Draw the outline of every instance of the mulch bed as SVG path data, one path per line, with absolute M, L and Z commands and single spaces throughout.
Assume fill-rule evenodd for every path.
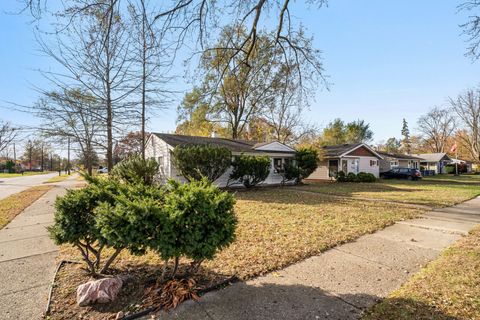
M 181 264 L 177 273 L 175 284 L 169 283 L 169 289 L 175 292 L 168 297 L 160 297 L 165 282 L 159 283 L 162 267 L 155 267 L 151 265 L 139 266 L 131 266 L 125 265 L 118 269 L 111 270 L 111 275 L 128 275 L 130 279 L 123 286 L 115 301 L 107 304 L 98 304 L 86 307 L 79 307 L 76 302 L 76 290 L 78 286 L 94 279 L 83 269 L 81 264 L 64 264 L 57 274 L 52 293 L 49 319 L 116 319 L 120 311 L 125 317 L 150 308 L 161 309 L 164 303 L 166 308 L 171 308 L 190 298 L 196 298 L 197 294 L 211 290 L 231 279 L 232 277 L 213 273 L 206 270 L 201 270 L 190 278 L 186 279 L 186 268 L 189 264 Z M 178 288 L 178 283 L 193 287 L 189 292 L 185 292 Z M 177 295 L 180 301 L 176 302 L 172 295 Z

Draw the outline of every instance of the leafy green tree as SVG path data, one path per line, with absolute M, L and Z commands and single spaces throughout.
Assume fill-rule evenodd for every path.
M 265 156 L 257 156 L 243 155 L 240 156 L 235 158 L 235 159 L 232 163 L 232 172 L 230 175 L 230 179 L 236 182 L 242 183 L 246 188 L 251 188 L 266 180 L 270 172 L 271 163 L 269 157 Z
M 313 148 L 309 147 L 300 148 L 297 152 L 295 157 L 299 171 L 299 176 L 300 180 L 306 178 L 310 175 L 317 169 L 319 156 L 318 151 Z
M 386 152 L 391 153 L 398 153 L 400 149 L 401 145 L 401 141 L 394 137 L 388 139 L 387 140 L 384 147 L 383 148 Z
M 367 123 L 363 120 L 358 120 L 346 124 L 345 131 L 345 138 L 348 143 L 366 143 L 371 141 L 373 137 L 373 133 L 370 128 L 370 124 Z
M 153 159 L 142 159 L 140 155 L 136 155 L 126 159 L 117 164 L 113 169 L 111 173 L 113 177 L 122 180 L 127 183 L 143 183 L 148 185 L 152 185 L 154 183 L 156 174 L 159 174 L 159 164 Z
M 336 118 L 324 128 L 320 137 L 320 145 L 334 145 L 343 144 L 362 143 L 360 142 L 366 143 L 372 140 L 373 136 L 372 130 L 370 129 L 370 125 L 363 120 L 359 120 L 346 123 L 340 119 Z
M 226 170 L 230 167 L 232 155 L 230 151 L 226 148 L 213 145 L 180 145 L 175 147 L 172 153 L 174 165 L 188 181 L 199 180 L 205 177 L 211 182 L 213 182 L 226 172 Z

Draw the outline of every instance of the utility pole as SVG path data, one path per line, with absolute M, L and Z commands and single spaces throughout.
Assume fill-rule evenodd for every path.
M 43 173 L 44 169 L 44 145 L 42 142 L 41 151 L 41 170 Z
M 68 175 L 70 175 L 71 174 L 70 169 L 70 137 L 68 137 L 67 144 L 68 145 L 67 150 L 68 150 L 67 153 L 67 165 Z
M 53 171 L 53 155 L 54 154 L 50 153 L 50 171 Z

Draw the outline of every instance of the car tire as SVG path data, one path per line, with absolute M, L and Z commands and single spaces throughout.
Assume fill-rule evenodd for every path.
M 409 176 L 408 175 L 407 180 L 412 181 L 413 179 L 413 177 L 412 176 Z

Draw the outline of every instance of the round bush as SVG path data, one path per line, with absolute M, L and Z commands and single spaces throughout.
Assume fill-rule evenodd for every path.
M 171 181 L 168 185 L 170 189 L 165 198 L 165 210 L 168 214 L 173 231 L 176 237 L 174 252 L 166 254 L 167 257 L 171 255 L 178 256 L 183 255 L 195 260 L 212 259 L 216 252 L 232 243 L 234 239 L 237 220 L 234 211 L 235 200 L 233 195 L 227 192 L 222 191 L 217 187 L 211 184 L 206 178 L 200 181 L 194 181 L 188 184 L 181 184 Z
M 270 158 L 267 156 L 251 156 L 242 154 L 241 156 L 235 158 L 232 164 L 233 169 L 230 175 L 230 179 L 237 181 L 241 183 L 247 188 L 253 187 L 262 182 L 267 178 L 270 172 L 271 162 Z

